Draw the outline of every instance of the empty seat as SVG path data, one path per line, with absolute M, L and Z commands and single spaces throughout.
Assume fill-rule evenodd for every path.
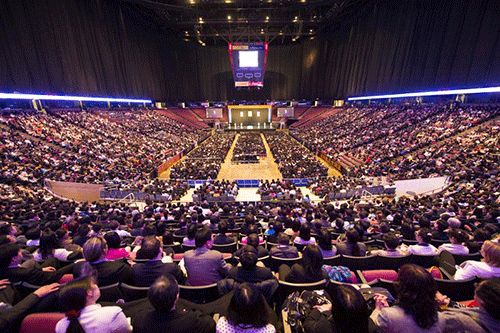
M 388 256 L 378 255 L 376 260 L 375 263 L 375 267 L 378 269 L 382 269 L 397 270 L 403 265 L 410 262 L 411 260 L 411 255 L 399 256 Z
M 48 312 L 44 313 L 37 313 L 31 314 L 25 317 L 22 322 L 18 333 L 31 333 L 35 332 L 40 333 L 54 333 L 57 322 L 65 317 L 65 313 L 59 313 Z
M 373 269 L 375 266 L 375 262 L 377 257 L 376 255 L 361 257 L 342 255 L 341 266 L 345 266 L 354 271 L 359 270 L 366 270 Z

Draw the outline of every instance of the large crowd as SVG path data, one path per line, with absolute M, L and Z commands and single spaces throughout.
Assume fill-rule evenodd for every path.
M 435 278 L 426 270 L 414 264 L 402 266 L 397 274 L 395 295 L 375 295 L 371 309 L 361 293 L 351 286 L 330 282 L 326 288 L 327 299 L 305 313 L 302 322 L 305 332 L 368 332 L 372 326 L 381 331 L 494 332 L 500 329 L 498 306 L 500 299 L 500 179 L 498 175 L 500 147 L 498 122 L 483 122 L 497 115 L 497 108 L 490 106 L 419 107 L 407 106 L 361 108 L 363 116 L 374 126 L 372 131 L 355 118 L 351 126 L 343 116 L 342 127 L 357 128 L 367 140 L 359 144 L 344 143 L 348 152 L 364 160 L 367 164 L 352 172 L 359 178 L 324 178 L 326 171 L 310 152 L 284 133 L 266 133 L 265 137 L 285 179 L 311 177 L 309 185 L 316 194 L 373 184 L 373 177 L 390 175 L 394 178 L 407 178 L 450 175 L 452 183 L 444 192 L 433 195 L 348 201 L 344 203 L 324 201 L 314 204 L 289 181 L 262 181 L 259 190 L 262 195 L 281 196 L 290 200 L 248 204 L 208 199 L 219 197 L 235 197 L 238 185 L 223 180 L 204 184 L 196 190 L 197 202 L 181 204 L 147 202 L 142 213 L 133 205 L 121 202 L 80 203 L 53 197 L 41 188 L 43 178 L 83 182 L 108 181 L 151 193 L 158 191 L 169 193 L 185 190 L 185 181 L 166 183 L 151 178 L 145 167 L 127 177 L 125 171 L 108 168 L 118 162 L 111 152 L 124 147 L 126 138 L 115 131 L 141 131 L 114 125 L 127 121 L 92 115 L 78 116 L 72 113 L 56 116 L 28 114 L 1 118 L 0 147 L 2 170 L 0 184 L 0 279 L 0 300 L 8 305 L 0 313 L 0 329 L 14 329 L 28 313 L 59 311 L 66 315 L 56 326 L 57 333 L 81 329 L 85 331 L 150 332 L 168 327 L 173 331 L 227 332 L 236 329 L 251 329 L 257 332 L 274 332 L 281 329 L 275 310 L 281 308 L 279 280 L 292 283 L 314 283 L 322 280 L 353 281 L 352 272 L 324 264 L 335 255 L 364 257 L 373 254 L 380 256 L 439 255 L 445 251 L 458 255 L 477 255 L 454 268 L 453 279 L 471 282 L 476 275 L 482 279 L 475 289 L 476 309 L 449 309 L 457 303 L 438 293 Z M 188 155 L 191 171 L 183 171 L 183 179 L 214 179 L 234 139 L 234 134 L 215 134 Z M 217 283 L 221 294 L 212 302 L 198 306 L 179 297 L 179 285 L 199 286 Z M 147 288 L 146 299 L 113 298 L 102 288 L 115 283 Z M 13 284 L 24 282 L 40 287 L 20 301 Z M 265 257 L 269 255 L 288 258 L 301 257 L 298 263 L 276 267 Z M 237 242 L 241 245 L 234 253 L 223 254 L 213 248 Z M 395 120 L 394 131 L 376 129 L 389 118 Z M 133 166 L 133 155 L 119 154 L 122 165 Z M 146 155 L 140 134 L 131 145 Z M 336 152 L 320 147 L 330 141 L 326 138 L 315 147 L 335 156 Z M 70 131 L 78 146 L 64 136 Z M 211 315 L 216 312 L 222 314 L 216 323 Z M 92 124 L 93 116 L 104 119 Z M 217 164 L 207 168 L 210 158 Z M 135 117 L 150 117 L 139 112 Z
M 242 162 L 246 161 L 253 162 L 258 162 L 259 157 L 266 156 L 266 150 L 261 137 L 261 133 L 246 133 L 244 132 L 239 135 L 233 150 L 232 162 Z
M 203 142 L 195 149 L 189 153 L 187 157 L 180 162 L 176 164 L 171 168 L 170 175 L 170 179 L 186 179 L 209 180 L 216 179 L 222 164 L 235 138 L 236 134 L 234 133 L 216 133 Z
M 295 178 L 306 178 L 318 176 L 327 176 L 328 170 L 322 163 L 318 161 L 312 153 L 294 139 L 285 133 L 281 132 L 266 132 L 264 135 L 267 142 L 280 171 L 284 179 Z

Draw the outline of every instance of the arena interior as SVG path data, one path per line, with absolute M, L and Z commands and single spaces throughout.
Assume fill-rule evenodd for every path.
M 113 0 L 57 1 L 3 0 L 0 7 L 0 332 L 500 332 L 500 61 L 500 2 L 493 0 L 392 1 L 388 0 Z

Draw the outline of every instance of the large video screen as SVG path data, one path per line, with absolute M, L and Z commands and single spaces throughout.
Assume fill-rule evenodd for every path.
M 223 118 L 223 109 L 221 108 L 206 108 L 206 118 Z
M 278 108 L 277 111 L 277 115 L 279 118 L 286 117 L 293 117 L 294 115 L 294 108 L 292 107 L 288 107 L 284 108 Z
M 268 43 L 258 42 L 253 43 L 229 43 L 228 47 L 235 85 L 237 87 L 263 87 L 265 69 L 267 60 Z

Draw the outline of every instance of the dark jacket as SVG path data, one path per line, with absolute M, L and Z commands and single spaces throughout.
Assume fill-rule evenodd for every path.
M 142 263 L 136 263 L 132 268 L 133 282 L 135 286 L 142 286 L 146 287 L 151 286 L 158 277 L 162 275 L 171 274 L 176 279 L 179 284 L 185 284 L 186 278 L 181 270 L 177 264 L 173 263 L 164 263 L 160 260 L 149 260 L 146 262 Z

